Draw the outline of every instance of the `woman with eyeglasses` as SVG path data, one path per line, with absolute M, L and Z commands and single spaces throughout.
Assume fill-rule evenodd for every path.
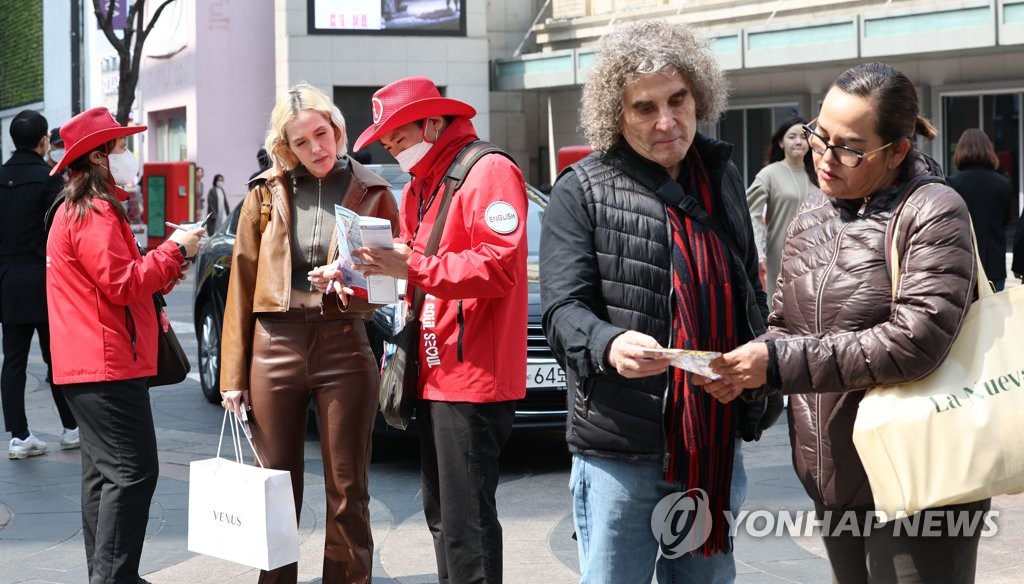
M 908 78 L 888 65 L 870 62 L 844 71 L 827 93 L 818 118 L 804 127 L 821 187 L 811 192 L 789 227 L 768 333 L 711 362 L 720 380 L 695 379 L 720 401 L 728 402 L 742 395 L 778 391 L 790 395 L 789 423 L 795 469 L 820 518 L 829 514 L 821 531 L 836 583 L 973 583 L 980 532 L 958 537 L 946 519 L 927 532 L 896 529 L 896 521 L 879 525 L 870 514 L 875 507 L 870 487 L 851 437 L 858 406 L 868 388 L 917 380 L 934 370 L 945 357 L 975 296 L 976 272 L 968 209 L 956 191 L 943 183 L 928 183 L 907 194 L 895 240 L 900 253 L 900 280 L 891 287 L 885 240 L 906 183 L 918 175 L 942 174 L 935 164 L 915 149 L 915 138 L 934 139 L 937 130 L 920 114 L 917 93 Z M 990 500 L 941 508 L 944 512 L 970 511 L 975 519 L 988 509 Z

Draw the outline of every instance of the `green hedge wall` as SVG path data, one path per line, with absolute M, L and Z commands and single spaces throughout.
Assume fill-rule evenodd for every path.
M 0 110 L 11 108 L 26 104 L 42 101 L 44 96 L 43 0 L 0 0 Z

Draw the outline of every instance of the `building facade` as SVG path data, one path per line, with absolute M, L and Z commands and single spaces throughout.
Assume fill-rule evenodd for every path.
M 330 94 L 348 119 L 349 142 L 371 123 L 370 96 L 378 87 L 407 75 L 431 76 L 445 94 L 471 103 L 479 111 L 474 121 L 480 134 L 510 151 L 534 185 L 552 181 L 557 149 L 584 142 L 578 127 L 578 99 L 599 38 L 617 22 L 654 18 L 690 22 L 707 34 L 731 84 L 730 108 L 721 121 L 703 130 L 736 144 L 734 159 L 749 182 L 761 167 L 768 137 L 779 120 L 795 113 L 813 119 L 830 82 L 848 66 L 871 60 L 886 61 L 907 74 L 919 88 L 923 108 L 941 132 L 938 140 L 920 146 L 953 171 L 952 152 L 962 130 L 976 126 L 988 131 L 1019 194 L 1022 190 L 1024 131 L 1020 118 L 1024 97 L 1024 0 L 779 0 L 771 3 L 734 0 L 354 0 L 177 0 L 168 7 L 147 43 L 140 76 L 136 121 L 150 126 L 140 150 L 146 161 L 190 160 L 205 168 L 207 190 L 214 174 L 225 174 L 229 199 L 239 201 L 255 164 L 255 152 L 264 139 L 274 98 L 299 80 L 308 82 Z M 32 104 L 58 123 L 71 113 L 67 94 L 67 11 L 59 0 L 45 0 L 45 100 Z M 116 83 L 93 48 L 88 75 L 93 92 L 88 106 L 105 102 Z M 369 149 L 374 162 L 393 162 L 376 144 Z M 0 120 L 14 114 L 14 109 L 0 113 Z
M 550 177 L 550 153 L 563 146 L 582 143 L 575 114 L 583 81 L 594 58 L 594 47 L 602 34 L 617 22 L 654 18 L 691 23 L 703 29 L 731 83 L 730 109 L 720 122 L 703 130 L 735 144 L 734 159 L 749 183 L 761 167 L 768 138 L 778 122 L 793 113 L 814 119 L 828 85 L 846 68 L 861 62 L 885 61 L 908 75 L 918 88 L 924 112 L 941 132 L 933 143 L 919 145 L 953 172 L 952 155 L 960 135 L 967 128 L 983 128 L 991 137 L 1021 199 L 1024 143 L 1021 109 L 1024 98 L 1024 0 L 887 0 L 781 0 L 777 2 L 749 2 L 735 0 L 552 0 L 541 21 L 531 29 L 534 43 L 527 54 L 495 59 L 493 69 L 495 90 L 537 94 L 541 110 L 528 114 L 549 138 L 531 147 L 539 160 L 548 156 L 547 170 L 542 159 L 539 181 Z

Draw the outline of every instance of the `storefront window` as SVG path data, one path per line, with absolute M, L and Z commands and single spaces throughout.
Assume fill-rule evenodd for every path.
M 155 161 L 167 162 L 188 160 L 187 139 L 187 125 L 183 108 L 180 114 L 176 112 L 172 113 L 155 113 L 151 115 L 151 119 L 156 119 L 156 130 L 155 134 L 156 154 Z

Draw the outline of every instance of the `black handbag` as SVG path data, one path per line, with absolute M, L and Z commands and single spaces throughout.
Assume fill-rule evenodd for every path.
M 380 410 L 387 424 L 402 431 L 407 428 L 412 417 L 418 392 L 420 324 L 419 316 L 425 294 L 421 289 L 413 287 L 411 306 L 402 328 L 391 340 L 392 348 L 386 347 L 379 396 Z M 437 250 L 452 197 L 461 185 L 473 164 L 481 157 L 492 152 L 509 156 L 495 146 L 484 141 L 473 141 L 462 149 L 446 172 L 444 179 L 434 191 L 434 196 L 443 184 L 444 192 L 430 236 L 422 254 L 428 256 L 435 254 Z
M 419 319 L 410 314 L 404 327 L 393 339 L 393 354 L 387 356 L 381 377 L 379 400 L 380 409 L 385 421 L 389 426 L 403 430 L 407 428 L 412 416 L 418 389 L 418 346 L 420 327 Z
M 166 302 L 161 292 L 156 292 L 153 296 L 156 309 L 158 330 L 157 373 L 149 378 L 148 386 L 152 387 L 177 384 L 183 381 L 190 371 L 191 367 L 189 360 L 169 322 L 164 331 L 165 310 Z

